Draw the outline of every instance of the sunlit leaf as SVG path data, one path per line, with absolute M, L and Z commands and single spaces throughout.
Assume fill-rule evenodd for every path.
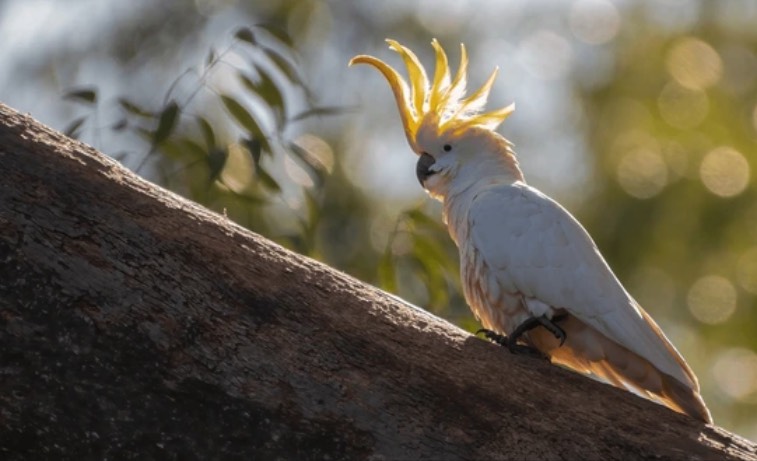
M 247 27 L 241 27 L 235 32 L 234 37 L 239 40 L 254 45 L 256 44 L 255 38 L 253 33 L 251 29 Z
M 80 89 L 70 90 L 63 95 L 64 99 L 75 101 L 87 104 L 93 104 L 97 102 L 97 93 L 96 89 L 92 88 L 82 88 Z
M 423 235 L 413 234 L 413 253 L 425 263 L 434 267 L 443 268 L 453 271 L 455 270 L 454 263 L 444 251 L 439 242 L 434 239 L 431 239 Z
M 176 102 L 171 101 L 163 110 L 160 114 L 157 128 L 153 135 L 152 141 L 153 145 L 157 145 L 164 141 L 173 131 L 177 123 L 180 110 Z
M 431 229 L 441 229 L 442 225 L 434 219 L 418 209 L 412 209 L 404 212 L 405 217 L 415 226 L 420 227 L 425 227 Z
M 86 120 L 86 117 L 80 117 L 73 120 L 63 131 L 65 135 L 71 138 L 77 139 L 80 132 L 80 128 Z

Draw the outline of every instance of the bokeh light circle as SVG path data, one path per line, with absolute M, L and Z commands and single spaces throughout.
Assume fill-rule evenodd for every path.
M 569 18 L 571 31 L 576 38 L 586 43 L 595 45 L 608 42 L 614 38 L 618 34 L 621 22 L 620 15 L 616 6 L 611 2 L 607 0 L 578 0 L 572 5 Z
M 713 275 L 708 275 L 702 277 L 695 282 L 689 290 L 687 298 L 689 310 L 696 319 L 705 324 L 719 324 L 728 320 L 733 314 L 736 308 L 737 302 L 737 293 L 735 288 L 729 280 L 721 276 Z
M 749 165 L 745 157 L 739 151 L 727 146 L 722 146 L 714 149 L 706 154 L 700 166 L 700 176 L 703 183 L 708 190 L 714 194 L 723 197 L 731 197 L 740 194 L 747 186 L 749 182 L 750 172 Z
M 757 354 L 749 349 L 743 348 L 731 348 L 720 354 L 713 364 L 712 371 L 714 379 L 720 390 L 733 400 L 745 400 L 757 392 Z
M 666 61 L 668 72 L 681 86 L 694 90 L 702 90 L 710 87 L 719 81 L 723 73 L 723 63 L 718 53 L 707 43 L 697 38 L 687 37 L 675 44 L 668 54 Z
M 666 163 L 658 152 L 650 149 L 640 148 L 631 151 L 623 156 L 617 167 L 617 180 L 621 187 L 631 196 L 642 199 L 647 199 L 659 194 L 668 183 L 668 172 Z

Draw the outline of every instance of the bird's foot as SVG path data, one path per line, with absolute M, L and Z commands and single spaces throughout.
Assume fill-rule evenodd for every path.
M 567 314 L 563 314 L 552 317 L 554 319 L 549 319 L 545 314 L 537 317 L 533 316 L 527 319 L 519 325 L 516 328 L 510 335 L 511 341 L 516 341 L 525 333 L 539 326 L 542 326 L 555 336 L 560 342 L 559 346 L 562 346 L 567 338 L 566 332 L 555 323 L 567 318 Z
M 487 329 L 479 329 L 476 333 L 476 335 L 483 334 L 487 339 L 504 347 L 507 347 L 510 352 L 514 354 L 529 356 L 549 361 L 549 357 L 537 349 L 533 347 L 517 343 L 517 339 L 512 336 L 503 335 Z
M 560 346 L 562 346 L 567 338 L 565 331 L 555 323 L 567 317 L 567 314 L 563 314 L 555 316 L 550 321 L 546 316 L 542 316 L 537 318 L 539 323 L 543 326 L 551 333 L 560 341 Z

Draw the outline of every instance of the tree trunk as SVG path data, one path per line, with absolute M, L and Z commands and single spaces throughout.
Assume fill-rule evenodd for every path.
M 515 356 L 432 315 L 324 265 L 288 251 L 195 204 L 140 179 L 109 158 L 0 104 L 0 459 L 28 459 L 584 459 L 757 459 L 755 444 L 627 393 L 532 358 Z

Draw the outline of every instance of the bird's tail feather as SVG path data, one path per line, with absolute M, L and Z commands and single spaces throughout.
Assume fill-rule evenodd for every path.
M 573 316 L 569 316 L 558 324 L 565 331 L 567 339 L 562 347 L 559 342 L 551 333 L 542 328 L 536 328 L 528 333 L 528 340 L 533 346 L 549 355 L 554 363 L 565 366 L 576 371 L 602 379 L 618 387 L 626 389 L 648 398 L 679 412 L 708 423 L 712 422 L 711 416 L 698 391 L 681 382 L 675 378 L 660 371 L 644 358 L 611 340 Z

